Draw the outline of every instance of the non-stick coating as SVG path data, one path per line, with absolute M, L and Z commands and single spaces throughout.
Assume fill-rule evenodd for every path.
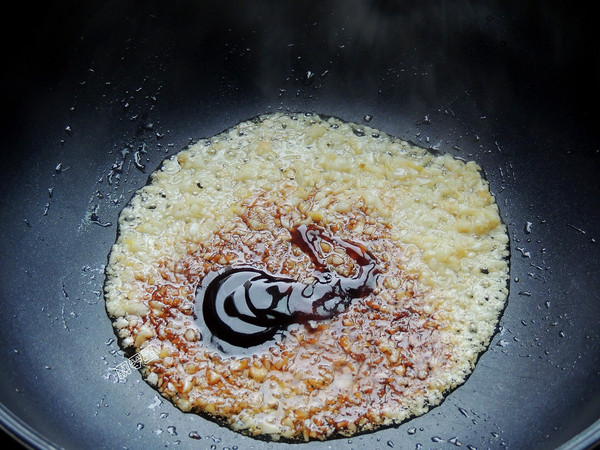
M 72 448 L 352 448 L 356 449 L 421 448 L 556 448 L 583 432 L 570 446 L 585 449 L 599 437 L 600 399 L 600 276 L 600 212 L 598 115 L 592 97 L 598 93 L 598 51 L 591 38 L 591 14 L 558 2 L 320 2 L 207 2 L 150 4 L 128 1 L 26 3 L 4 18 L 17 29 L 4 37 L 2 99 L 2 176 L 0 185 L 1 417 L 4 428 L 30 445 Z M 427 414 L 397 427 L 355 437 L 305 445 L 272 444 L 241 436 L 195 415 L 181 413 L 133 373 L 120 384 L 110 370 L 124 361 L 104 308 L 102 294 L 105 261 L 116 236 L 118 212 L 164 158 L 184 148 L 191 140 L 212 135 L 252 116 L 281 110 L 319 112 L 360 123 L 372 116 L 369 125 L 428 147 L 476 161 L 483 167 L 509 229 L 512 250 L 510 297 L 497 334 L 467 382 Z

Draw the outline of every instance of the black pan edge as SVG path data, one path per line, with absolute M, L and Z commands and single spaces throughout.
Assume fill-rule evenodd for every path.
M 573 449 L 582 450 L 590 450 L 600 448 L 600 419 L 599 419 L 586 429 L 574 437 L 564 444 L 560 446 L 557 450 L 569 450 Z
M 1 403 L 0 404 L 0 430 L 3 431 L 25 448 L 34 449 L 59 449 L 62 448 L 53 443 L 22 421 Z
M 29 449 L 58 450 L 62 448 L 47 439 L 22 421 L 11 412 L 4 405 L 0 403 L 0 430 L 7 434 L 22 446 Z M 586 429 L 555 450 L 591 450 L 600 448 L 600 419 Z

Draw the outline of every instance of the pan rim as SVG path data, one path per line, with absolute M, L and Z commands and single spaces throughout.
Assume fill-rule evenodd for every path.
M 0 429 L 14 439 L 20 444 L 27 448 L 40 449 L 59 449 L 62 448 L 31 427 L 25 422 L 18 417 L 11 411 L 4 404 L 0 402 Z
M 598 420 L 560 446 L 557 450 L 590 450 L 597 447 L 595 446 L 600 444 L 600 418 Z
M 19 418 L 7 408 L 4 404 L 0 402 L 0 429 L 16 440 L 20 444 L 28 448 L 39 449 L 56 449 L 58 450 L 62 448 L 31 427 Z M 599 419 L 578 434 L 559 446 L 556 450 L 590 450 L 600 443 L 600 419 Z

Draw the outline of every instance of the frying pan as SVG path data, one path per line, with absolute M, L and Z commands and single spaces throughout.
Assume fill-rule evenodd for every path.
M 428 448 L 592 448 L 600 437 L 600 301 L 600 220 L 598 113 L 593 97 L 598 94 L 598 49 L 592 42 L 592 19 L 566 2 L 443 1 L 439 2 L 231 2 L 155 3 L 111 0 L 17 5 L 9 20 L 16 27 L 4 34 L 1 135 L 3 166 L 0 188 L 1 307 L 0 417 L 4 431 L 21 444 L 35 448 L 346 448 L 351 449 Z M 107 255 L 116 237 L 118 212 L 164 158 L 179 151 L 195 139 L 211 136 L 245 119 L 278 110 L 322 113 L 369 125 L 431 149 L 477 161 L 485 172 L 511 237 L 511 292 L 496 335 L 468 380 L 428 413 L 398 426 L 345 439 L 299 444 L 271 443 L 244 437 L 199 416 L 180 412 L 133 373 L 120 383 L 110 371 L 124 360 L 104 308 L 102 290 Z

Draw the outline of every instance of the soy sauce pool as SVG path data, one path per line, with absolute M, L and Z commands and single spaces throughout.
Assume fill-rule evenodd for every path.
M 248 353 L 273 344 L 291 329 L 311 320 L 327 320 L 345 311 L 354 299 L 365 297 L 373 291 L 379 271 L 376 260 L 364 245 L 329 235 L 321 228 L 313 224 L 299 226 L 290 230 L 291 243 L 307 254 L 314 265 L 313 282 L 307 283 L 279 274 L 272 274 L 258 268 L 241 265 L 235 265 L 207 274 L 196 291 L 196 316 L 202 318 L 201 329 L 211 343 L 224 353 Z M 341 247 L 357 264 L 358 269 L 355 274 L 346 277 L 328 269 L 326 262 L 321 256 L 319 250 L 323 244 Z

